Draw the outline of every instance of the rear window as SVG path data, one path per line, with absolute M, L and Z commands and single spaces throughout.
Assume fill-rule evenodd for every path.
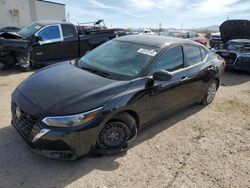
M 202 60 L 206 60 L 205 59 L 208 53 L 207 52 L 204 48 L 200 48 Z
M 202 61 L 202 59 L 200 49 L 199 47 L 193 46 L 189 45 L 191 46 L 185 46 L 184 48 L 185 58 L 185 62 L 186 66 L 190 66 L 198 63 Z
M 71 25 L 67 25 L 66 24 L 62 25 L 62 27 L 63 37 L 66 38 L 73 37 L 75 33 L 74 27 Z

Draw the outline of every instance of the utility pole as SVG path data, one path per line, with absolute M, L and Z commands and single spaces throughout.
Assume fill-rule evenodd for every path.
M 70 22 L 70 13 L 68 11 L 67 17 L 67 21 Z
M 162 30 L 162 23 L 160 21 L 159 28 L 159 32 L 163 31 Z

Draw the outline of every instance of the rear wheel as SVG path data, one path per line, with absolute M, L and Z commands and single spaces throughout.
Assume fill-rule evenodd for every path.
M 204 105 L 210 104 L 213 100 L 216 94 L 218 88 L 218 84 L 216 80 L 213 80 L 209 86 L 203 98 L 201 103 Z
M 136 136 L 137 132 L 136 122 L 134 118 L 127 113 L 121 113 L 110 120 L 104 127 L 101 131 L 99 135 L 98 144 L 97 142 L 98 147 L 97 148 L 96 153 L 101 154 L 115 154 L 120 153 L 125 150 L 127 149 L 128 143 L 132 138 Z

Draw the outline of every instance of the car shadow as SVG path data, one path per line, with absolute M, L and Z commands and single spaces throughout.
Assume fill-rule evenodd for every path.
M 13 127 L 9 126 L 4 128 L 0 129 L 0 178 L 1 183 L 0 187 L 45 187 L 64 187 L 86 175 L 94 170 L 109 171 L 114 171 L 120 167 L 120 163 L 115 160 L 126 155 L 126 151 L 119 155 L 105 156 L 100 157 L 94 156 L 85 157 L 75 161 L 60 161 L 49 159 L 33 154 L 29 148 L 14 129 Z M 203 106 L 195 105 L 184 109 L 170 116 L 153 123 L 140 131 L 135 141 L 131 145 L 129 149 L 134 147 L 155 136 L 159 133 L 165 130 L 190 116 L 195 114 L 203 108 Z
M 8 67 L 8 68 L 4 70 L 0 70 L 0 77 L 14 75 L 24 73 L 15 66 L 10 66 L 12 67 Z M 27 72 L 33 72 L 37 70 L 31 70 Z
M 225 86 L 233 86 L 242 84 L 246 82 L 250 81 L 250 73 L 245 72 L 241 71 L 233 70 L 225 70 L 227 71 L 223 74 L 222 79 L 222 85 Z

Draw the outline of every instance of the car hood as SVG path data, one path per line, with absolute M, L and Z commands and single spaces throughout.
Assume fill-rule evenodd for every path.
M 6 47 L 10 49 L 16 50 L 18 49 L 22 50 L 27 49 L 29 42 L 28 40 L 22 39 L 24 38 L 16 33 L 10 33 L 6 32 L 1 34 L 0 35 L 0 45 Z
M 220 27 L 221 37 L 223 42 L 226 43 L 230 40 L 237 39 L 250 39 L 250 21 L 248 20 L 226 20 Z
M 62 115 L 75 114 L 83 112 L 97 108 L 103 106 L 106 101 L 116 94 L 128 88 L 130 84 L 130 81 L 119 81 L 106 78 L 99 76 L 76 67 L 67 62 L 56 65 L 43 69 L 32 75 L 19 85 L 16 92 L 18 92 L 25 98 L 38 107 L 42 110 L 47 112 L 51 115 Z

